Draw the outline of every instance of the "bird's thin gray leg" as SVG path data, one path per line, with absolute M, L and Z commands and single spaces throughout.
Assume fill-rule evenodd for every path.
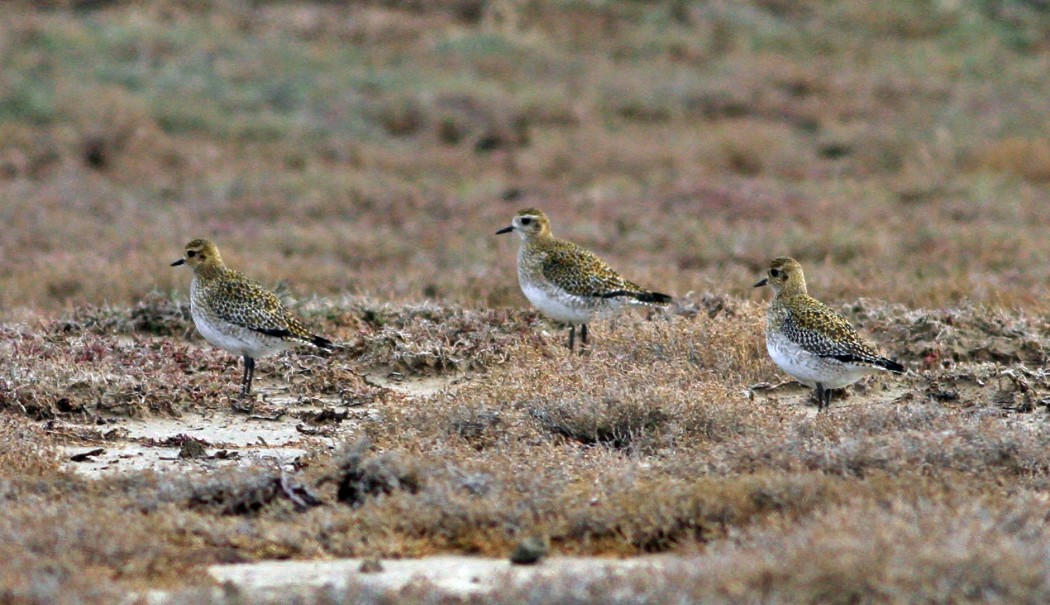
M 575 339 L 575 325 L 570 323 L 569 328 L 569 343 L 568 345 L 571 353 L 574 351 Z
M 822 383 L 817 383 L 816 387 L 816 391 L 818 402 L 818 412 L 828 409 L 830 405 L 832 390 L 825 387 Z
M 588 328 L 587 324 L 581 324 L 581 345 L 588 345 Z
M 249 396 L 253 379 L 255 362 L 254 358 L 248 356 L 244 356 L 244 375 L 242 381 L 242 389 L 241 393 L 242 397 Z

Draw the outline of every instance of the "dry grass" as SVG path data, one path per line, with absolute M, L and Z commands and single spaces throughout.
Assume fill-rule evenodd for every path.
M 1050 486 L 1050 461 L 1043 447 L 1050 434 L 1041 418 L 1050 402 L 1050 379 L 1022 345 L 992 362 L 979 357 L 908 358 L 917 375 L 867 382 L 821 417 L 803 412 L 804 395 L 752 394 L 748 385 L 778 376 L 761 351 L 761 307 L 746 301 L 709 295 L 681 300 L 674 313 L 634 314 L 596 325 L 589 355 L 569 355 L 560 330 L 545 335 L 522 314 L 498 315 L 446 308 L 439 312 L 469 320 L 474 338 L 506 347 L 463 385 L 414 401 L 357 376 L 370 368 L 397 368 L 411 376 L 461 372 L 452 364 L 400 366 L 398 348 L 362 349 L 327 358 L 286 354 L 271 361 L 267 373 L 288 392 L 321 392 L 330 380 L 369 405 L 362 429 L 367 438 L 332 452 L 317 449 L 294 468 L 254 467 L 181 475 L 130 473 L 91 481 L 59 470 L 56 444 L 106 441 L 68 427 L 121 413 L 162 416 L 202 408 L 222 415 L 237 376 L 221 354 L 175 337 L 189 329 L 175 304 L 156 297 L 153 308 L 91 309 L 41 324 L 37 339 L 23 326 L 8 327 L 14 363 L 35 372 L 29 400 L 26 381 L 8 381 L 5 430 L 12 438 L 4 451 L 7 545 L 35 545 L 12 556 L 12 575 L 3 585 L 34 602 L 66 595 L 102 602 L 118 591 L 148 585 L 179 588 L 204 581 L 201 567 L 209 563 L 328 556 L 413 556 L 449 551 L 505 556 L 522 536 L 545 535 L 559 554 L 694 553 L 700 564 L 592 585 L 592 598 L 625 590 L 645 602 L 663 602 L 667 594 L 686 589 L 696 597 L 819 603 L 863 597 L 889 603 L 922 593 L 936 600 L 976 600 L 995 591 L 1038 599 L 1046 587 L 996 554 L 1010 552 L 1022 562 L 1041 544 L 1042 493 Z M 327 305 L 307 313 L 365 321 L 333 320 L 336 336 L 418 328 L 423 309 L 384 307 L 348 298 L 346 307 Z M 73 359 L 91 350 L 98 375 L 118 374 L 143 385 L 150 398 L 115 409 L 93 408 L 90 402 L 118 390 L 101 388 L 87 396 L 72 387 Z M 851 310 L 859 323 L 893 348 L 924 342 L 931 320 L 897 308 L 861 304 Z M 1023 315 L 974 308 L 953 313 L 945 348 L 958 341 L 995 343 L 1022 326 L 1042 325 Z M 554 581 L 483 599 L 497 604 L 567 590 Z M 1028 527 L 997 538 L 990 549 L 964 551 L 998 530 L 987 514 Z M 422 340 L 438 342 L 464 338 L 462 320 L 435 324 Z M 1025 339 L 1043 351 L 1050 338 L 1045 329 L 1025 331 Z M 60 418 L 65 430 L 25 420 L 24 415 Z M 81 568 L 92 570 L 92 589 L 71 576 Z M 920 564 L 952 552 L 956 566 Z M 814 552 L 839 552 L 813 566 Z M 196 404 L 172 393 L 197 392 Z M 171 407 L 150 407 L 154 396 Z M 352 373 L 332 376 L 348 363 Z M 122 532 L 104 531 L 119 521 Z
M 211 603 L 203 566 L 216 562 L 332 556 L 410 556 L 447 551 L 505 556 L 522 536 L 545 536 L 556 553 L 633 554 L 672 551 L 696 557 L 688 566 L 571 587 L 552 580 L 476 598 L 488 602 L 1038 602 L 1047 599 L 1045 496 L 1050 475 L 1045 416 L 1050 405 L 1047 204 L 1047 17 L 1036 2 L 955 2 L 538 3 L 487 1 L 311 3 L 172 0 L 153 2 L 9 2 L 0 29 L 0 426 L 6 438 L 0 449 L 0 601 L 112 603 L 129 589 L 170 586 L 187 602 Z M 187 318 L 188 273 L 167 266 L 198 235 L 218 241 L 229 263 L 277 290 L 312 327 L 345 345 L 328 358 L 297 351 L 259 363 L 258 380 L 295 399 L 319 398 L 365 409 L 359 437 L 332 450 L 315 448 L 293 468 L 255 467 L 175 476 L 141 473 L 91 480 L 62 471 L 61 445 L 112 442 L 105 425 L 114 418 L 228 413 L 239 375 L 235 358 L 203 345 Z M 798 390 L 751 391 L 754 383 L 778 381 L 761 340 L 764 304 L 750 287 L 769 258 L 785 253 L 803 261 L 812 292 L 841 310 L 914 374 L 868 380 L 835 400 L 830 414 L 814 418 Z M 520 206 L 544 207 L 559 234 L 598 250 L 629 277 L 679 298 L 673 307 L 595 323 L 590 354 L 568 355 L 563 332 L 528 310 L 514 280 L 514 242 L 493 235 Z M 424 588 L 383 596 L 352 585 L 345 594 L 316 593 L 304 602 L 433 602 Z M 409 398 L 373 378 L 465 377 L 464 383 L 423 398 Z
M 56 474 L 59 468 L 60 462 L 53 439 L 37 426 L 17 416 L 4 416 L 0 418 L 5 437 L 0 448 L 0 472 L 4 478 L 28 477 L 43 477 Z
M 424 13 L 413 3 L 298 4 L 270 2 L 253 11 L 238 3 L 166 1 L 151 5 L 114 1 L 75 13 L 13 4 L 4 28 L 0 112 L 0 218 L 8 228 L 0 238 L 0 312 L 15 317 L 85 303 L 131 305 L 152 291 L 185 291 L 186 274 L 166 267 L 185 241 L 204 234 L 219 242 L 231 262 L 269 284 L 288 279 L 301 295 L 367 294 L 382 300 L 515 306 L 511 244 L 492 235 L 520 205 L 540 205 L 551 213 L 557 231 L 599 249 L 627 273 L 671 293 L 708 290 L 741 295 L 768 257 L 789 252 L 804 261 L 818 291 L 834 298 L 871 296 L 915 306 L 952 305 L 966 299 L 1013 307 L 1045 305 L 1047 202 L 1042 186 L 1047 90 L 1030 74 L 1044 72 L 1046 54 L 1025 35 L 1046 25 L 1038 11 L 974 2 L 918 9 L 902 1 L 880 10 L 862 3 L 814 4 L 795 10 L 764 2 L 732 6 L 561 3 L 544 8 L 513 2 L 454 2 Z

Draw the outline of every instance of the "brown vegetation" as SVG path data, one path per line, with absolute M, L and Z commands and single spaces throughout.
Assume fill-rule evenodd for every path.
M 594 324 L 595 343 L 588 355 L 568 354 L 558 330 L 542 336 L 543 323 L 522 330 L 526 314 L 497 315 L 444 308 L 442 315 L 464 318 L 401 334 L 404 341 L 457 342 L 465 350 L 492 351 L 461 385 L 413 399 L 360 375 L 372 367 L 397 367 L 403 375 L 462 375 L 455 348 L 435 349 L 435 364 L 399 365 L 396 349 L 350 348 L 327 358 L 291 353 L 260 367 L 264 382 L 277 392 L 323 392 L 327 380 L 339 384 L 340 400 L 369 408 L 356 435 L 335 451 L 319 448 L 292 467 L 253 466 L 177 475 L 132 472 L 88 480 L 59 467 L 60 444 L 113 445 L 119 438 L 88 429 L 118 414 L 163 415 L 202 410 L 226 418 L 237 375 L 228 356 L 191 340 L 151 334 L 139 317 L 170 317 L 163 330 L 185 334 L 190 326 L 161 299 L 128 311 L 85 309 L 5 340 L 4 355 L 35 377 L 6 376 L 2 398 L 8 446 L 0 453 L 4 474 L 6 547 L 19 550 L 27 540 L 39 546 L 10 555 L 12 573 L 39 579 L 5 586 L 36 602 L 67 594 L 87 600 L 144 585 L 178 586 L 206 582 L 201 566 L 211 563 L 325 556 L 402 557 L 449 551 L 506 556 L 524 536 L 546 536 L 557 554 L 633 554 L 675 551 L 695 552 L 701 567 L 665 569 L 655 577 L 630 579 L 631 592 L 654 604 L 683 586 L 698 598 L 731 594 L 790 602 L 848 601 L 859 594 L 889 602 L 929 589 L 945 600 L 963 600 L 1001 590 L 1014 595 L 1040 595 L 1045 588 L 996 558 L 1012 549 L 1029 566 L 1043 536 L 1041 509 L 1050 471 L 1046 449 L 1050 380 L 1040 369 L 1046 357 L 1027 357 L 1050 346 L 1050 329 L 1040 324 L 1016 340 L 1002 335 L 1033 324 L 1027 316 L 970 309 L 935 318 L 879 306 L 843 308 L 890 352 L 908 361 L 915 375 L 868 380 L 823 415 L 815 415 L 803 389 L 751 390 L 753 382 L 778 376 L 761 349 L 761 304 L 705 296 L 681 300 L 675 311 Z M 420 311 L 386 309 L 383 323 L 346 323 L 332 331 L 337 339 L 385 342 L 377 333 L 402 331 Z M 957 551 L 998 530 L 987 515 L 1022 523 L 988 550 Z M 547 581 L 491 602 L 558 593 L 565 588 Z M 65 575 L 92 569 L 96 593 Z M 323 312 L 372 317 L 361 303 Z M 599 595 L 624 589 L 613 580 L 593 586 Z M 717 570 L 754 558 L 730 579 Z M 948 555 L 962 567 L 919 565 Z M 995 357 L 959 354 L 962 341 Z M 943 321 L 941 341 L 927 335 L 933 321 Z M 959 569 L 957 584 L 940 585 L 944 573 Z M 120 376 L 128 388 L 104 388 Z M 72 361 L 92 354 L 92 366 Z M 41 424 L 25 417 L 58 420 Z
M 280 558 L 413 556 L 446 551 L 505 556 L 527 536 L 548 539 L 553 554 L 685 553 L 690 564 L 570 586 L 557 578 L 476 598 L 478 602 L 584 602 L 1045 602 L 1049 594 L 1045 513 L 1050 465 L 1047 286 L 1050 275 L 1046 66 L 1048 18 L 1037 2 L 531 2 L 470 0 L 353 2 L 101 1 L 7 2 L 0 30 L 0 467 L 0 601 L 110 603 L 147 586 L 172 589 L 181 602 L 237 602 L 244 595 L 205 592 L 208 564 Z M 769 258 L 785 253 L 803 261 L 812 293 L 841 310 L 912 373 L 863 381 L 817 417 L 802 390 L 783 384 L 761 341 L 765 304 L 749 288 Z M 230 265 L 271 286 L 310 324 L 344 345 L 329 357 L 297 351 L 260 362 L 255 416 L 233 412 L 238 360 L 201 342 L 187 317 L 187 274 L 169 269 L 185 242 L 202 235 L 219 242 Z M 514 279 L 514 245 L 492 234 L 524 205 L 546 209 L 558 234 L 597 250 L 628 277 L 677 296 L 676 304 L 595 323 L 589 355 L 569 355 L 561 332 L 527 308 Z M 70 458 L 70 446 L 109 447 L 130 442 L 193 458 L 215 449 L 186 435 L 135 440 L 118 430 L 123 421 L 198 414 L 235 425 L 278 421 L 278 397 L 320 403 L 301 423 L 308 453 L 290 464 L 204 464 L 182 474 L 129 472 L 88 479 Z M 319 590 L 304 602 L 433 603 L 425 588 L 382 596 L 352 585 L 343 595 Z M 394 384 L 425 377 L 446 387 L 422 396 Z

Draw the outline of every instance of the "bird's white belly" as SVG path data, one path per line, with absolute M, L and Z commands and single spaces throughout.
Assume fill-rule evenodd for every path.
M 875 367 L 858 365 L 818 356 L 806 350 L 786 337 L 767 335 L 767 351 L 774 362 L 785 372 L 806 386 L 815 387 L 818 382 L 826 388 L 836 389 L 850 385 L 869 373 L 877 371 Z
M 197 313 L 191 313 L 196 327 L 205 340 L 215 346 L 235 355 L 257 358 L 264 357 L 281 351 L 288 348 L 288 344 L 279 339 L 265 336 L 261 334 L 255 335 L 245 328 L 228 324 L 220 325 Z
M 562 295 L 554 294 L 540 287 L 522 281 L 521 285 L 522 290 L 527 299 L 543 313 L 555 320 L 572 324 L 585 324 L 590 322 L 594 314 L 595 309 L 588 306 L 581 297 L 576 297 L 566 294 Z

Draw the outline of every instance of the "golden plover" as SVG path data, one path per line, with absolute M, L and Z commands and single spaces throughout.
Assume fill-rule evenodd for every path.
M 772 260 L 766 277 L 755 283 L 754 287 L 769 285 L 775 294 L 767 312 L 766 342 L 768 352 L 773 360 L 781 369 L 804 385 L 815 388 L 819 411 L 830 406 L 831 391 L 852 384 L 867 374 L 885 370 L 902 374 L 905 368 L 895 361 L 881 356 L 863 341 L 846 319 L 819 301 L 808 295 L 802 267 L 793 258 L 779 257 Z
M 264 357 L 301 344 L 307 344 L 329 350 L 334 347 L 333 342 L 309 332 L 296 317 L 292 315 L 275 295 L 239 272 L 226 267 L 216 246 L 206 239 L 196 239 L 186 244 L 184 257 L 173 262 L 172 266 L 189 265 L 194 271 L 191 289 L 191 315 L 198 330 L 208 342 L 233 354 L 242 356 L 244 361 L 241 396 L 246 396 L 250 393 L 256 358 Z
M 625 304 L 668 303 L 672 298 L 665 294 L 645 290 L 620 276 L 595 254 L 573 243 L 557 239 L 552 235 L 549 220 L 542 211 L 531 208 L 518 211 L 511 225 L 496 232 L 500 234 L 516 231 L 522 237 L 518 258 L 518 279 L 523 293 L 541 312 L 555 320 L 569 325 L 569 349 L 574 350 L 576 324 L 581 325 L 581 343 L 587 345 L 587 325 L 598 313 L 615 310 Z

